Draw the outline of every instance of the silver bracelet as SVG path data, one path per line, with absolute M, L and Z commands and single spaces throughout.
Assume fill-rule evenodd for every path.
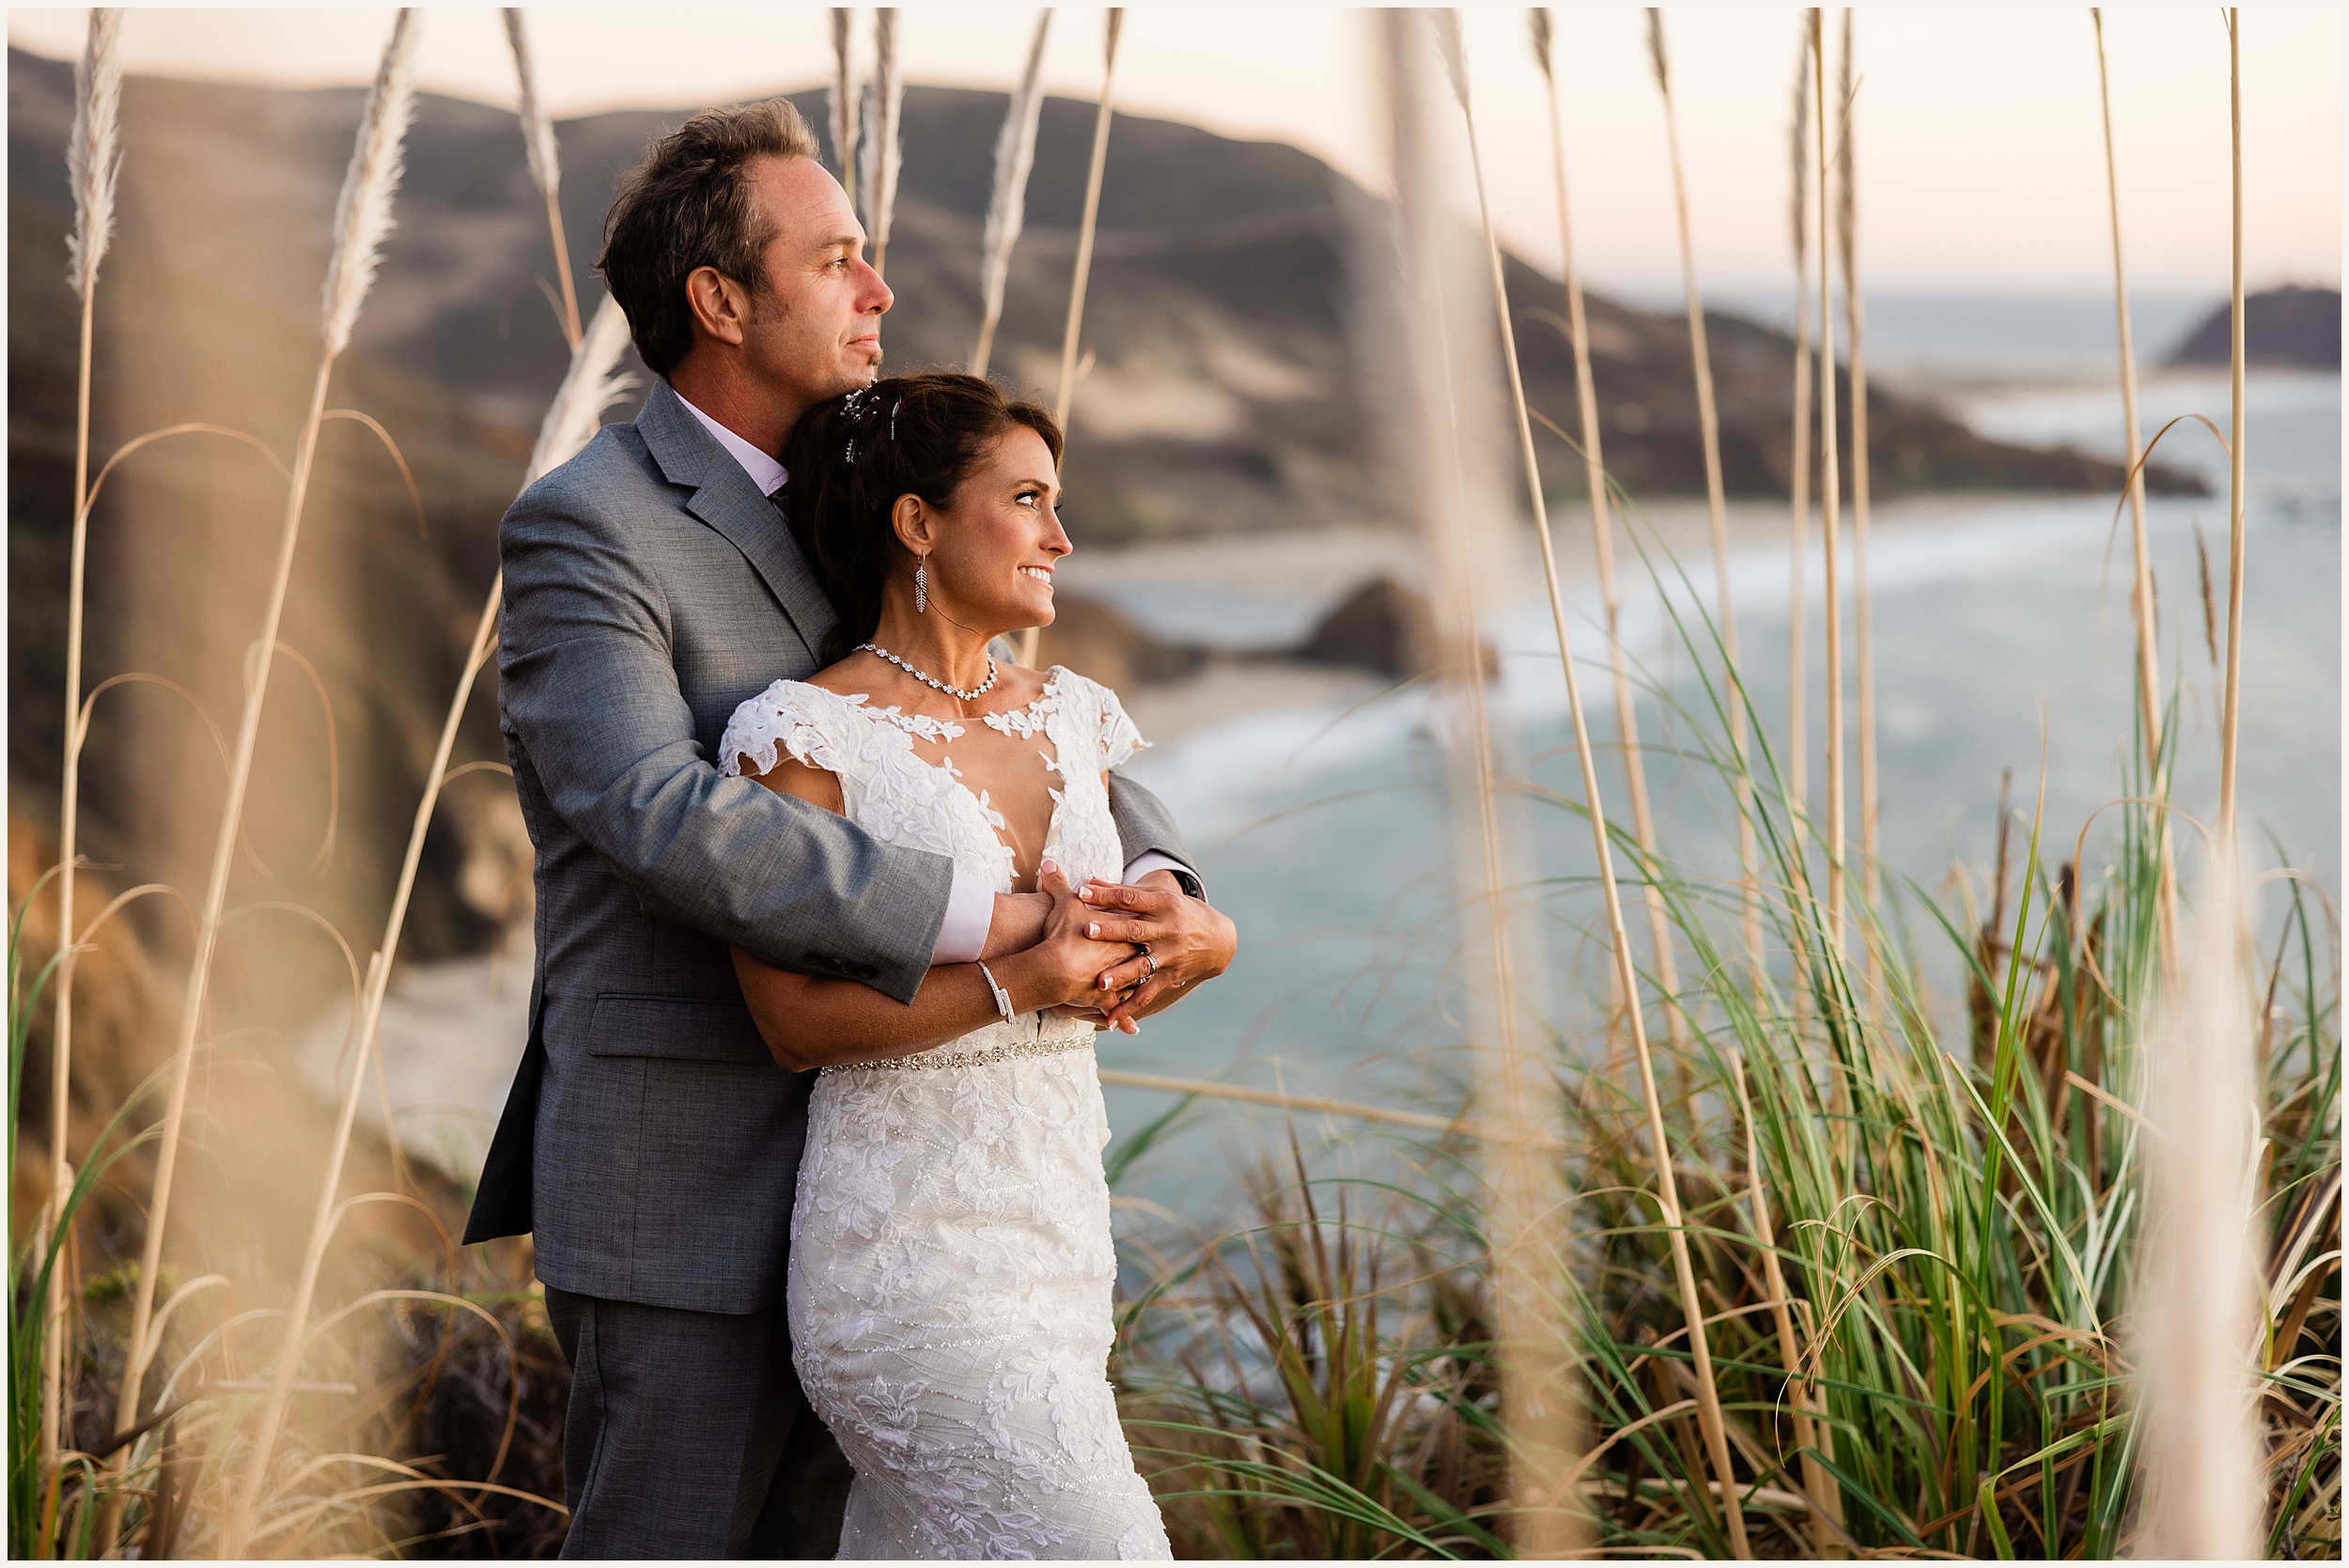
M 996 980 L 991 971 L 984 961 L 976 961 L 976 967 L 986 980 L 1003 1019 L 1011 1020 L 1017 1017 L 1008 993 Z

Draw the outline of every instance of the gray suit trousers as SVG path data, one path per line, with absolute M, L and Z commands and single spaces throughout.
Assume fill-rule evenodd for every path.
M 562 1557 L 593 1560 L 756 1558 L 831 1559 L 836 1551 L 852 1471 L 830 1434 L 803 1401 L 792 1364 L 784 1305 L 750 1313 L 705 1312 L 602 1299 L 547 1287 L 548 1312 L 573 1377 L 565 1432 L 566 1502 L 572 1514 Z

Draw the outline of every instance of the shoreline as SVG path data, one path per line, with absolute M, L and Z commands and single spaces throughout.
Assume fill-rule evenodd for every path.
M 1204 669 L 1177 679 L 1131 686 L 1119 693 L 1137 726 L 1153 743 L 1169 744 L 1231 720 L 1268 713 L 1350 706 L 1394 684 L 1372 671 L 1282 658 L 1282 639 L 1212 641 L 1199 628 L 1178 625 L 1185 599 L 1252 601 L 1268 625 L 1288 620 L 1307 628 L 1361 584 L 1381 575 L 1408 584 L 1426 578 L 1420 540 L 1406 531 L 1341 527 L 1079 550 L 1058 569 L 1070 593 L 1117 605 L 1159 636 L 1206 642 L 1213 650 Z M 1616 572 L 1632 598 L 1645 593 L 1644 570 L 1632 536 L 1708 574 L 1712 567 L 1711 511 L 1703 499 L 1674 498 L 1631 511 L 1619 508 L 1615 518 Z M 1903 497 L 1872 508 L 1871 533 L 1895 532 L 1913 538 L 2082 497 L 2028 492 L 1938 492 Z M 1579 596 L 1595 592 L 1598 580 L 1586 504 L 1572 497 L 1552 508 L 1551 524 L 1562 589 Z M 1788 548 L 1793 531 L 1786 503 L 1730 502 L 1725 520 L 1733 557 Z M 1512 532 L 1509 557 L 1494 569 L 1513 582 L 1539 583 L 1539 549 L 1529 524 Z M 1815 505 L 1811 519 L 1814 576 L 1819 519 Z M 1840 520 L 1847 545 L 1853 534 L 1848 505 Z

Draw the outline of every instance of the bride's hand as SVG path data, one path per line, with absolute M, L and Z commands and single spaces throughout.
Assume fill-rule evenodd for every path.
M 1095 939 L 1086 933 L 1094 912 L 1077 897 L 1062 871 L 1049 861 L 1039 868 L 1038 887 L 1051 901 L 1041 939 L 1019 953 L 989 962 L 1000 983 L 1011 993 L 1016 1011 L 1054 1010 L 1069 1007 L 1097 1009 L 1111 999 L 1098 981 L 1101 973 L 1133 952 L 1130 943 Z

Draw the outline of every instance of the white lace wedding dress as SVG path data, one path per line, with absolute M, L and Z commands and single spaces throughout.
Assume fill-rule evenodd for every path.
M 794 1357 L 806 1394 L 856 1468 L 840 1546 L 841 1559 L 1168 1559 L 1172 1552 L 1157 1509 L 1128 1453 L 1107 1374 L 1115 1264 L 1101 1154 L 1109 1136 L 1088 1024 L 1037 1013 L 994 1023 L 936 1048 L 873 1067 L 825 1068 L 814 1091 L 792 1222 L 787 1304 Z M 738 708 L 721 741 L 724 771 L 763 774 L 783 753 L 838 776 L 847 816 L 881 841 L 935 852 L 1008 893 L 1014 862 L 988 799 L 914 753 L 913 737 L 953 742 L 962 726 L 783 680 Z M 1110 690 L 1056 667 L 1029 707 L 979 721 L 1003 733 L 1043 740 L 1044 766 L 1058 776 L 1045 853 L 1076 883 L 1122 876 L 1121 847 L 1101 775 L 1144 744 Z

